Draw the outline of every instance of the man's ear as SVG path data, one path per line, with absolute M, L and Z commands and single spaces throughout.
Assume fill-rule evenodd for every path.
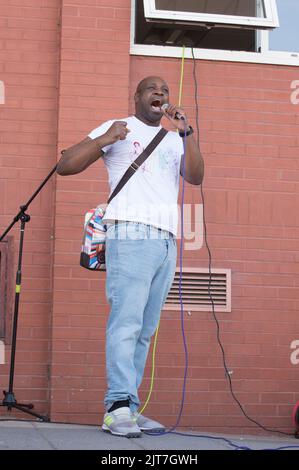
M 137 91 L 134 96 L 134 102 L 137 103 L 138 103 L 139 99 L 139 94 Z

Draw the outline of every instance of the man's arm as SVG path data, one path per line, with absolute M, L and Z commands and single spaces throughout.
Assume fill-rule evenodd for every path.
M 198 146 L 192 134 L 188 134 L 190 135 L 181 138 L 186 142 L 185 155 L 185 168 L 183 172 L 183 160 L 181 160 L 180 175 L 181 173 L 182 177 L 184 172 L 185 177 L 184 179 L 191 184 L 196 185 L 200 185 L 202 182 L 204 174 L 204 161 Z M 190 129 L 186 124 L 187 122 L 187 116 L 183 109 L 170 104 L 168 104 L 167 108 L 163 109 L 164 114 L 169 120 L 181 133 L 185 132 L 185 127 L 186 125 L 186 130 L 187 134 Z M 181 116 L 183 119 L 178 118 L 177 115 Z
M 57 166 L 57 173 L 63 176 L 72 175 L 81 172 L 94 162 L 100 158 L 103 154 L 98 138 L 94 140 L 88 137 L 83 140 L 77 144 L 71 147 L 64 151 L 60 160 Z
M 195 185 L 199 185 L 202 183 L 204 174 L 204 161 L 199 148 L 192 134 L 183 138 L 185 145 L 185 167 L 183 170 L 183 160 L 181 160 L 180 174 L 183 176 L 183 171 L 185 175 L 185 180 L 191 184 Z
M 115 121 L 107 131 L 106 133 L 94 139 L 88 137 L 77 144 L 65 150 L 57 166 L 57 173 L 63 176 L 76 174 L 82 172 L 89 166 L 100 158 L 104 153 L 102 150 L 105 146 L 110 145 L 120 140 L 124 140 L 129 131 L 126 127 L 127 123 L 123 121 Z

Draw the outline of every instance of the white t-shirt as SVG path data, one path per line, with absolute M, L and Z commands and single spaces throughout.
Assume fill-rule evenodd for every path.
M 177 132 L 170 131 L 143 164 L 129 180 L 107 207 L 103 221 L 116 220 L 114 219 L 145 223 L 171 232 L 176 236 L 178 221 L 178 210 L 177 203 L 179 187 L 180 167 L 181 157 L 184 151 L 183 140 Z M 127 127 L 130 131 L 125 140 L 120 140 L 103 148 L 105 153 L 103 157 L 108 173 L 111 194 L 119 181 L 130 165 L 146 147 L 161 128 L 147 125 L 134 116 L 131 116 L 120 120 L 127 122 Z M 102 135 L 107 131 L 115 120 L 110 120 L 93 130 L 88 136 L 93 139 Z

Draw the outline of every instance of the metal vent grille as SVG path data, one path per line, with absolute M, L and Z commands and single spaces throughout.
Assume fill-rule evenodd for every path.
M 183 304 L 185 309 L 201 311 L 212 311 L 212 305 L 211 296 L 214 304 L 215 311 L 227 312 L 231 312 L 231 271 L 227 269 L 212 269 L 210 278 L 209 270 L 202 268 L 183 268 L 182 273 L 182 282 L 181 287 Z M 178 267 L 174 280 L 163 308 L 167 310 L 176 310 L 180 309 L 180 271 Z

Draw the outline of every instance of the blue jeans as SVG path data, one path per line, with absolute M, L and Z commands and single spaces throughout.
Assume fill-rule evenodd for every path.
M 105 397 L 105 406 L 108 410 L 116 400 L 129 400 L 132 412 L 136 412 L 140 404 L 138 396 L 138 389 L 142 381 L 146 361 L 151 338 L 157 328 L 162 308 L 174 278 L 177 252 L 175 237 L 170 233 L 142 223 L 130 222 L 120 222 L 116 225 L 109 225 L 107 229 L 106 248 L 106 296 L 111 308 L 106 333 L 106 359 L 107 391 Z

